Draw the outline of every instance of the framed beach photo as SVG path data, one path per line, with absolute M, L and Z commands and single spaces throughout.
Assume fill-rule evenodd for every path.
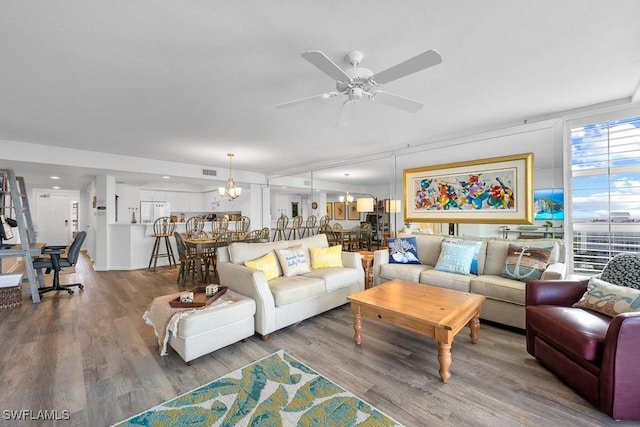
M 405 222 L 489 223 L 514 224 L 533 224 L 533 218 L 533 153 L 526 153 L 517 155 L 489 158 L 480 160 L 408 169 L 403 170 L 404 186 Z
M 547 188 L 545 189 L 538 189 L 534 190 L 534 220 L 564 220 L 564 193 L 563 188 Z

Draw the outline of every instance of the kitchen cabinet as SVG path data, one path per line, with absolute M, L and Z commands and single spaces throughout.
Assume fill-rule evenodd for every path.
M 201 193 L 181 192 L 177 194 L 178 196 L 178 207 L 177 211 L 184 212 L 203 212 L 203 198 Z
M 139 195 L 140 193 L 140 200 L 143 201 L 167 201 L 167 193 L 164 191 L 153 190 L 149 190 L 141 189 Z

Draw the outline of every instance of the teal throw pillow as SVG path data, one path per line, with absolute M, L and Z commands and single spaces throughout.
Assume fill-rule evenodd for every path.
M 436 265 L 435 270 L 440 271 L 465 275 L 470 275 L 470 271 L 475 251 L 474 246 L 465 245 L 444 241 L 442 245 L 441 251 Z
M 523 281 L 540 279 L 543 273 L 546 269 L 549 263 L 553 247 L 530 247 L 525 245 L 519 246 L 510 243 L 504 269 L 503 268 L 502 277 Z
M 449 240 L 448 242 L 459 245 L 467 246 L 474 249 L 474 253 L 473 258 L 470 269 L 470 274 L 475 275 L 479 275 L 478 271 L 479 269 L 478 264 L 478 260 L 481 247 L 483 242 L 481 241 L 471 241 L 453 240 Z
M 417 245 L 415 237 L 410 237 L 408 238 L 391 238 L 387 239 L 389 251 L 389 263 L 408 264 L 420 264 L 417 254 Z

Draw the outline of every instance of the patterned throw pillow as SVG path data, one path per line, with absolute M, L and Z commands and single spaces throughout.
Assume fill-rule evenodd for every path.
M 481 247 L 483 243 L 482 241 L 468 241 L 458 240 L 452 239 L 454 240 L 447 240 L 447 242 L 460 245 L 468 246 L 474 248 L 474 254 L 470 269 L 470 274 L 477 275 L 479 269 L 478 262 L 479 254 Z
M 473 246 L 465 245 L 444 241 L 442 245 L 441 251 L 436 265 L 434 270 L 465 275 L 470 275 L 470 270 L 474 255 L 475 249 Z
M 502 273 L 502 277 L 523 281 L 541 279 L 542 273 L 546 270 L 554 247 L 541 247 L 519 246 L 513 244 L 509 244 L 508 252 L 505 266 Z
M 640 289 L 640 254 L 636 253 L 622 253 L 613 257 L 607 264 L 600 275 L 600 279 L 615 285 L 624 286 L 636 289 Z
M 310 247 L 309 249 L 311 261 L 311 269 L 317 269 L 335 267 L 343 267 L 341 254 L 342 250 L 342 244 L 324 248 L 316 248 Z
M 387 240 L 389 251 L 389 263 L 410 264 L 420 264 L 417 254 L 417 243 L 415 237 L 411 237 L 407 238 L 388 238 Z
M 290 248 L 276 250 L 276 253 L 285 277 L 289 277 L 310 272 L 310 268 L 306 250 L 301 245 L 290 247 Z
M 279 276 L 279 272 L 277 262 L 277 261 L 272 251 L 262 257 L 253 260 L 245 261 L 245 266 L 263 271 L 267 281 L 271 280 Z
M 590 309 L 612 317 L 618 314 L 628 312 L 636 312 L 640 311 L 640 290 L 638 290 L 623 286 L 618 286 L 596 278 L 591 278 L 586 291 L 578 302 L 572 306 L 577 307 Z

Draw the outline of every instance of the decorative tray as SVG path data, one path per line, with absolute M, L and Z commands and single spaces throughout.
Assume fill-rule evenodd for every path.
M 204 286 L 199 286 L 186 291 L 187 292 L 194 292 L 194 302 L 180 302 L 180 296 L 168 302 L 172 308 L 188 308 L 203 307 L 209 305 L 214 301 L 224 294 L 225 294 L 228 288 L 225 286 L 219 286 L 218 292 L 211 296 L 206 296 L 205 289 L 207 288 Z

